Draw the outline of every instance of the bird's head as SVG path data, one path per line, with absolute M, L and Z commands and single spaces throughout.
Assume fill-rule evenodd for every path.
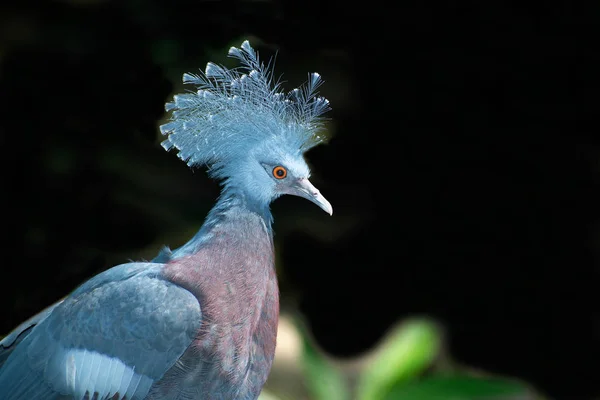
M 259 62 L 258 55 L 246 40 L 239 49 L 232 46 L 229 52 L 230 56 L 239 60 L 245 73 L 208 63 L 205 71 L 199 75 L 184 74 L 184 82 L 197 85 L 198 91 L 174 96 L 174 101 L 166 104 L 167 111 L 172 111 L 170 122 L 161 126 L 161 132 L 169 137 L 162 144 L 168 150 L 172 148 L 179 150 L 178 155 L 190 165 L 207 165 L 212 176 L 222 181 L 226 189 L 236 191 L 260 207 L 266 207 L 279 196 L 287 194 L 303 197 L 316 204 L 331 215 L 333 207 L 309 181 L 310 171 L 303 155 L 309 149 L 323 141 L 318 132 L 322 126 L 321 114 L 329 110 L 329 102 L 315 93 L 321 82 L 321 78 L 317 73 L 310 74 L 307 84 L 288 93 L 281 93 L 279 85 L 272 82 L 272 71 Z
M 250 151 L 245 157 L 241 157 L 225 166 L 220 172 L 227 176 L 225 184 L 240 188 L 246 196 L 259 204 L 267 205 L 275 199 L 283 195 L 293 195 L 302 197 L 311 201 L 331 215 L 333 210 L 331 205 L 320 192 L 309 180 L 310 176 L 310 170 L 301 152 L 286 148 L 285 144 L 275 140 L 263 143 Z

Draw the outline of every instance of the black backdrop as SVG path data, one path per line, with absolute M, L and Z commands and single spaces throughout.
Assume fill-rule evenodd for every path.
M 596 136 L 598 108 L 598 49 L 594 31 L 600 16 L 598 7 L 548 4 L 542 7 L 515 6 L 496 1 L 453 3 L 293 1 L 72 1 L 21 2 L 0 6 L 0 87 L 3 209 L 2 314 L 0 332 L 6 332 L 95 273 L 128 259 L 151 258 L 163 244 L 179 246 L 196 231 L 218 193 L 218 186 L 159 148 L 157 127 L 163 117 L 163 104 L 180 87 L 181 72 L 202 68 L 208 60 L 223 62 L 227 48 L 249 37 L 264 57 L 278 52 L 277 69 L 291 85 L 302 82 L 308 71 L 318 70 L 327 82 L 321 92 L 332 101 L 329 144 L 307 154 L 314 171 L 314 181 L 335 207 L 332 219 L 304 200 L 283 198 L 273 205 L 284 304 L 298 303 L 322 348 L 337 356 L 352 356 L 370 348 L 392 323 L 407 315 L 432 315 L 447 327 L 450 350 L 457 360 L 496 372 L 523 377 L 556 398 L 585 399 L 598 394 L 596 372 L 600 349 L 597 289 L 599 140 Z

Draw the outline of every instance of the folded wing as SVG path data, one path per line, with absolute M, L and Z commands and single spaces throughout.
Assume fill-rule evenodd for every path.
M 38 398 L 53 399 L 67 396 L 77 399 L 91 398 L 142 399 L 147 395 L 152 385 L 177 361 L 193 340 L 201 324 L 201 313 L 198 301 L 190 292 L 161 278 L 162 263 L 130 263 L 115 267 L 93 278 L 79 288 L 52 310 L 16 346 L 0 369 L 0 399 L 15 400 Z

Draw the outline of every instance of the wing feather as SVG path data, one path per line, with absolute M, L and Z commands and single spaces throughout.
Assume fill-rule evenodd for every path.
M 0 369 L 10 354 L 23 339 L 30 333 L 34 326 L 42 321 L 50 314 L 52 310 L 62 302 L 61 300 L 45 309 L 21 324 L 8 335 L 1 340 L 0 341 Z
M 35 398 L 53 399 L 64 395 L 75 399 L 92 398 L 104 399 L 119 394 L 119 398 L 143 399 L 157 380 L 175 363 L 191 343 L 201 325 L 201 314 L 198 300 L 188 291 L 163 279 L 161 274 L 162 264 L 150 263 L 133 263 L 115 267 L 93 278 L 76 290 L 42 319 L 14 349 L 0 369 L 0 399 L 17 400 Z
M 129 399 L 134 397 L 138 388 L 142 375 L 136 374 L 134 374 L 128 386 L 127 391 L 125 396 Z

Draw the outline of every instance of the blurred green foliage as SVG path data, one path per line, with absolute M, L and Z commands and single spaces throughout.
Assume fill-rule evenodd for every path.
M 502 379 L 479 377 L 474 377 L 463 375 L 455 376 L 435 376 L 428 378 L 411 382 L 405 385 L 397 385 L 383 398 L 391 400 L 504 400 L 532 399 L 533 396 L 524 385 L 506 379 Z
M 428 321 L 415 320 L 401 326 L 396 332 L 389 336 L 388 340 L 380 347 L 378 355 L 370 366 L 361 377 L 358 388 L 358 398 L 366 400 L 384 399 L 393 386 L 409 381 L 419 374 L 431 364 L 439 352 L 441 344 L 441 334 L 437 326 Z
M 480 372 L 476 373 L 467 368 L 456 366 L 444 359 L 443 333 L 438 324 L 426 319 L 412 319 L 404 322 L 390 333 L 371 354 L 366 357 L 354 384 L 338 365 L 323 354 L 312 342 L 302 324 L 297 325 L 302 344 L 300 357 L 301 369 L 308 394 L 309 400 L 512 400 L 543 400 L 541 396 L 533 391 L 529 385 L 514 379 L 494 376 Z M 278 393 L 268 392 L 268 389 L 261 394 L 260 400 L 281 400 Z
M 314 399 L 345 400 L 350 399 L 350 395 L 346 384 L 340 372 L 331 365 L 311 343 L 307 335 L 302 335 L 302 364 L 308 388 Z

